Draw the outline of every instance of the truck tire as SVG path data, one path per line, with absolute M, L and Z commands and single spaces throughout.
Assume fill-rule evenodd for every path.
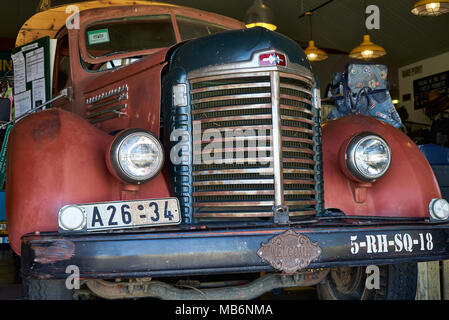
M 22 279 L 22 291 L 24 300 L 73 300 L 74 290 L 70 290 L 66 288 L 65 284 L 65 280 L 46 280 L 26 279 Z
M 317 285 L 317 292 L 319 299 L 324 300 L 414 300 L 416 295 L 418 270 L 417 263 L 400 263 L 402 264 L 387 265 L 379 266 L 379 289 L 367 289 L 365 283 L 367 278 L 366 267 L 352 267 L 332 268 L 326 278 L 321 283 Z

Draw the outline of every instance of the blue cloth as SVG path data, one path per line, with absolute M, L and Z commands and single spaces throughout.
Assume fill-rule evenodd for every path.
M 326 94 L 331 97 L 336 106 L 329 114 L 328 119 L 334 119 L 352 114 L 360 114 L 373 117 L 388 123 L 397 128 L 403 127 L 402 122 L 393 104 L 389 91 L 388 74 L 388 70 L 386 66 L 377 64 L 348 64 L 344 73 L 335 73 Z

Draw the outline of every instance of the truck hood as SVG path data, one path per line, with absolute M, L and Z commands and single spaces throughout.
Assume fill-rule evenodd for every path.
M 169 58 L 170 62 L 170 69 L 181 68 L 186 72 L 210 66 L 247 61 L 251 59 L 253 53 L 264 50 L 270 50 L 281 49 L 288 57 L 290 61 L 303 66 L 311 71 L 311 67 L 302 48 L 294 41 L 276 32 L 273 32 L 261 27 L 256 28 L 236 30 L 216 34 L 189 41 L 180 46 L 173 52 Z

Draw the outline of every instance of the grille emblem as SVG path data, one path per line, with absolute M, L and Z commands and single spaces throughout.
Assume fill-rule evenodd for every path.
M 259 65 L 264 66 L 269 65 L 273 65 L 286 66 L 286 60 L 285 55 L 279 53 L 273 52 L 271 53 L 261 54 L 259 57 Z
M 261 258 L 269 263 L 274 268 L 288 274 L 292 274 L 299 270 L 307 267 L 311 262 L 319 257 L 322 251 L 317 242 L 313 244 L 307 236 L 296 233 L 293 229 L 290 229 L 285 232 L 270 239 L 267 244 L 262 243 L 257 253 Z

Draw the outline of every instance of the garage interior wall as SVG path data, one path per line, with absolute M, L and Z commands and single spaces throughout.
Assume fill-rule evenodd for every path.
M 426 116 L 423 109 L 414 110 L 413 81 L 419 79 L 436 74 L 449 70 L 449 52 L 448 52 L 429 58 L 398 68 L 399 89 L 400 105 L 405 107 L 409 115 L 409 121 L 428 124 L 431 124 L 431 120 Z M 402 73 L 404 70 L 413 69 L 422 66 L 422 72 L 405 77 L 404 78 Z M 412 98 L 408 101 L 402 101 L 404 95 L 410 94 Z

